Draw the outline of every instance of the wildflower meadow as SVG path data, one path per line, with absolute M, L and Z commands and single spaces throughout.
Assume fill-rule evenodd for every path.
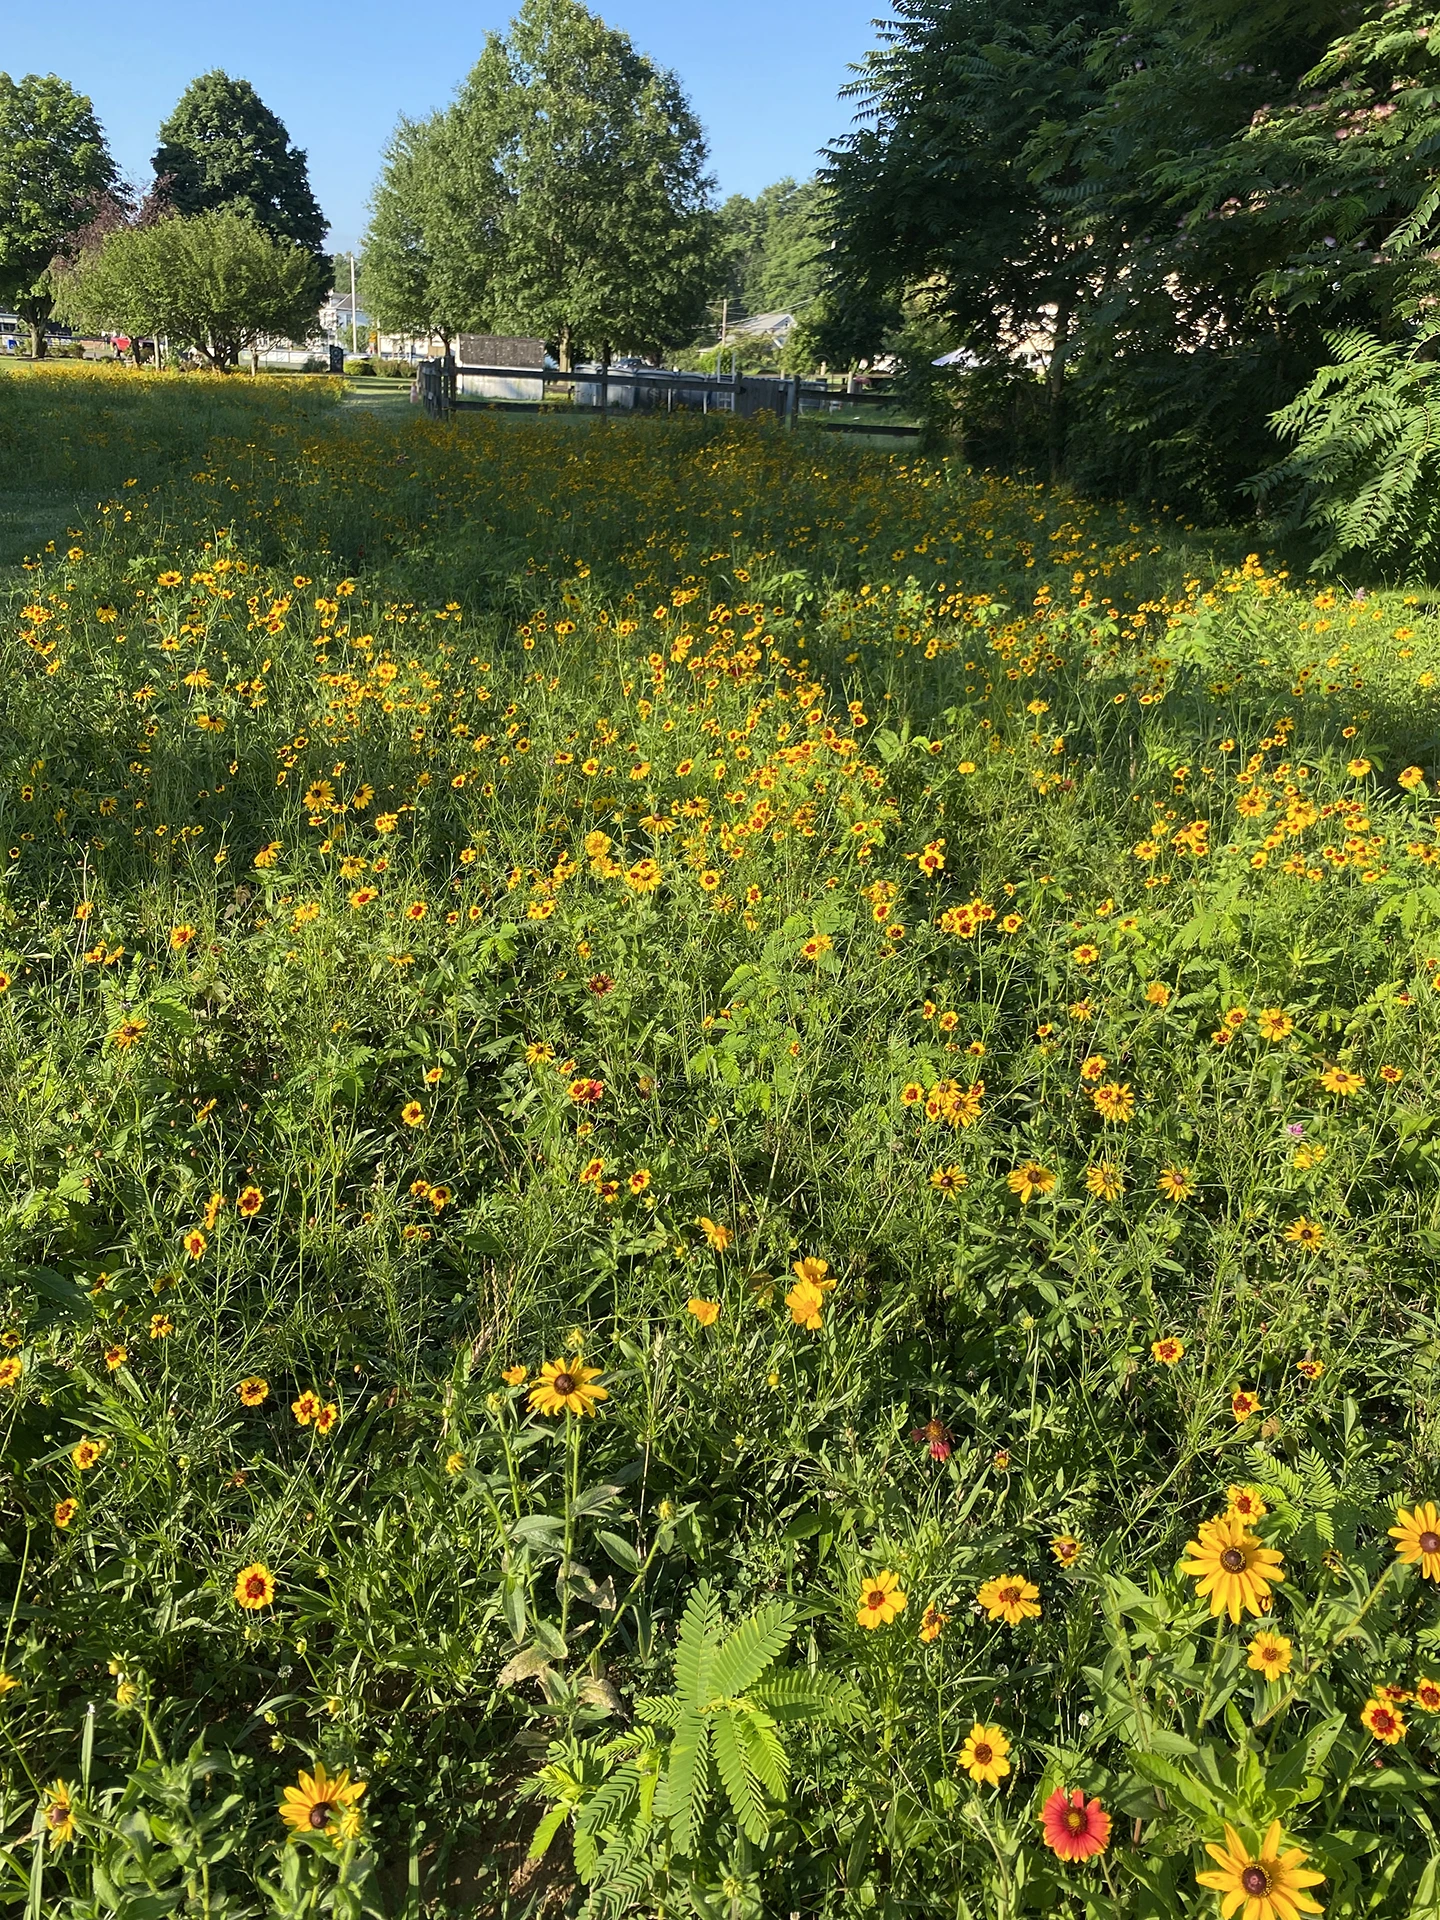
M 30 1920 L 481 1915 L 934 1916 L 1440 1916 L 1440 1109 L 1440 598 L 1311 578 L 1213 531 L 816 430 L 725 419 L 399 418 L 341 405 L 339 384 L 61 367 L 0 377 L 0 466 L 37 490 L 0 562 L 0 1438 L 0 1908 Z

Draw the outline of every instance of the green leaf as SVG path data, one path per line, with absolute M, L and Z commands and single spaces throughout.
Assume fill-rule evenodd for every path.
M 762 1843 L 769 1833 L 770 1823 L 759 1784 L 748 1766 L 737 1731 L 736 1714 L 723 1710 L 715 1715 L 713 1725 L 714 1743 L 717 1767 L 733 1811 L 743 1833 L 757 1844 Z
M 785 1605 L 772 1605 L 760 1609 L 750 1618 L 733 1629 L 715 1656 L 710 1677 L 711 1692 L 715 1697 L 730 1698 L 743 1694 L 788 1645 L 793 1623 L 793 1612 Z
M 685 1709 L 678 1717 L 670 1750 L 667 1778 L 668 1797 L 675 1852 L 682 1856 L 692 1852 L 709 1794 L 711 1719 Z
M 718 1639 L 723 1626 L 723 1614 L 718 1600 L 708 1582 L 702 1582 L 691 1595 L 684 1612 L 677 1644 L 675 1667 L 677 1690 L 689 1709 L 697 1711 L 711 1698 L 710 1676 Z

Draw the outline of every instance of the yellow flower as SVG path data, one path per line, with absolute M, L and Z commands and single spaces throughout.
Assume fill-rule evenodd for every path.
M 529 1393 L 529 1405 L 533 1411 L 551 1416 L 567 1413 L 574 1415 L 593 1415 L 598 1402 L 608 1398 L 608 1390 L 593 1383 L 600 1378 L 603 1369 L 588 1366 L 579 1360 L 560 1359 L 544 1363 L 539 1379 Z
M 1196 1189 L 1192 1173 L 1188 1168 L 1171 1165 L 1163 1168 L 1156 1181 L 1157 1189 L 1162 1196 L 1173 1203 L 1178 1203 L 1193 1195 Z
M 1324 1882 L 1324 1875 L 1305 1869 L 1306 1854 L 1296 1847 L 1282 1852 L 1282 1830 L 1279 1820 L 1272 1822 L 1261 1846 L 1253 1853 L 1230 1824 L 1225 1822 L 1226 1847 L 1207 1843 L 1206 1849 L 1219 1869 L 1196 1874 L 1197 1884 L 1221 1893 L 1222 1920 L 1292 1920 L 1300 1914 L 1317 1914 L 1323 1911 L 1304 1889 Z
M 1076 1536 L 1067 1533 L 1063 1533 L 1050 1540 L 1050 1549 L 1061 1568 L 1068 1570 L 1077 1564 L 1083 1553 L 1083 1544 Z
M 1365 1081 L 1363 1076 L 1338 1066 L 1331 1065 L 1326 1068 L 1320 1077 L 1320 1084 L 1324 1090 L 1341 1097 L 1349 1097 L 1364 1087 Z
M 108 1440 L 104 1438 L 96 1440 L 83 1438 L 71 1452 L 71 1459 L 76 1468 L 82 1472 L 87 1471 L 95 1465 L 108 1447 Z
M 465 1469 L 467 1462 L 464 1454 L 457 1450 L 453 1450 L 447 1456 L 445 1463 L 445 1472 L 452 1477 L 457 1475 Z
M 900 1587 L 897 1576 L 890 1570 L 884 1569 L 876 1577 L 862 1579 L 856 1617 L 858 1624 L 870 1630 L 892 1623 L 906 1607 L 908 1597 Z
M 1325 1236 L 1323 1227 L 1302 1214 L 1286 1229 L 1284 1237 L 1287 1242 L 1297 1246 L 1308 1252 L 1318 1251 L 1324 1242 Z
M 13 1356 L 0 1361 L 0 1388 L 7 1388 L 15 1386 L 23 1375 L 23 1362 L 18 1358 Z
M 930 1644 L 940 1637 L 950 1617 L 931 1602 L 926 1605 L 918 1635 L 919 1640 L 923 1643 Z
M 1440 1581 L 1440 1510 L 1433 1501 L 1417 1504 L 1413 1510 L 1397 1508 L 1396 1525 L 1387 1530 L 1396 1543 L 1396 1553 L 1402 1562 L 1410 1565 L 1419 1564 L 1423 1578 Z
M 1292 1643 L 1287 1637 L 1262 1630 L 1251 1640 L 1247 1665 L 1249 1669 L 1263 1674 L 1268 1683 L 1275 1683 L 1289 1671 L 1292 1663 Z
M 1031 1160 L 1024 1163 L 1005 1177 L 1009 1189 L 1026 1205 L 1033 1198 L 1046 1196 L 1055 1188 L 1057 1177 L 1055 1173 L 1038 1162 Z
M 322 1833 L 338 1841 L 347 1836 L 340 1831 L 344 1813 L 353 1809 L 366 1790 L 366 1783 L 350 1781 L 348 1770 L 343 1770 L 333 1779 L 328 1778 L 323 1764 L 317 1763 L 313 1775 L 300 1771 L 297 1785 L 286 1788 L 279 1809 L 280 1818 L 298 1832 Z
M 731 1243 L 734 1237 L 732 1230 L 718 1223 L 706 1216 L 700 1216 L 697 1221 L 712 1249 L 718 1252 L 724 1252 Z
M 1151 1352 L 1155 1361 L 1166 1366 L 1173 1366 L 1183 1357 L 1186 1350 L 1183 1342 L 1171 1335 L 1152 1341 Z
M 502 1371 L 501 1377 L 505 1384 L 513 1388 L 523 1386 L 528 1378 L 528 1370 L 523 1366 L 517 1364 Z
M 1092 1101 L 1098 1114 L 1106 1121 L 1123 1122 L 1133 1117 L 1135 1101 L 1130 1085 L 1112 1081 L 1096 1086 L 1091 1093 Z
M 1360 1712 L 1360 1723 L 1382 1746 L 1391 1747 L 1404 1738 L 1409 1729 L 1405 1726 L 1405 1716 L 1392 1700 L 1384 1699 L 1385 1690 L 1382 1686 L 1379 1695 L 1366 1701 Z
M 1232 1394 L 1230 1402 L 1232 1414 L 1237 1424 L 1242 1424 L 1260 1409 L 1261 1404 L 1258 1398 L 1253 1392 L 1237 1388 Z
M 1257 1028 L 1262 1038 L 1269 1042 L 1281 1042 L 1293 1032 L 1295 1023 L 1292 1017 L 1282 1008 L 1268 1008 L 1261 1011 L 1257 1018 Z
M 1009 1626 L 1017 1626 L 1027 1619 L 1040 1617 L 1039 1588 L 1021 1576 L 1007 1574 L 993 1578 L 983 1583 L 977 1593 L 977 1601 L 991 1623 L 1002 1620 Z
M 704 1328 L 713 1325 L 719 1317 L 720 1307 L 718 1302 L 695 1296 L 688 1299 L 686 1309 Z
M 1122 1172 L 1112 1160 L 1100 1160 L 1087 1167 L 1084 1177 L 1084 1183 L 1089 1194 L 1094 1197 L 1109 1201 L 1122 1197 L 1125 1190 Z
M 1198 1597 L 1209 1597 L 1212 1617 L 1228 1612 L 1232 1623 L 1238 1624 L 1244 1612 L 1262 1616 L 1270 1607 L 1270 1587 L 1285 1580 L 1282 1554 L 1265 1546 L 1238 1515 L 1229 1513 L 1200 1524 L 1198 1539 L 1188 1542 L 1185 1551 L 1190 1557 L 1181 1561 L 1179 1570 L 1196 1581 Z
M 1255 1487 L 1247 1485 L 1232 1484 L 1227 1487 L 1228 1512 L 1248 1524 L 1264 1518 L 1268 1512 L 1268 1507 Z
M 418 1127 L 424 1123 L 425 1117 L 423 1106 L 417 1101 L 410 1101 L 402 1108 L 400 1117 L 405 1124 L 412 1127 Z
M 812 1331 L 820 1329 L 822 1323 L 825 1289 L 834 1286 L 833 1282 L 818 1284 L 802 1279 L 786 1294 L 785 1299 L 795 1325 Z
M 263 1404 L 269 1393 L 269 1384 L 263 1377 L 251 1376 L 238 1383 L 236 1390 L 242 1404 L 248 1408 L 253 1408 Z
M 1012 1770 L 1008 1757 L 1011 1750 L 1007 1735 L 998 1727 L 975 1722 L 959 1754 L 958 1764 L 976 1784 L 997 1785 Z
M 77 1827 L 74 1813 L 73 1790 L 63 1779 L 57 1778 L 47 1790 L 47 1799 L 41 1816 L 52 1846 L 62 1846 L 76 1837 Z
M 272 1604 L 276 1590 L 276 1579 L 264 1563 L 252 1563 L 237 1574 L 233 1591 L 235 1601 L 246 1611 L 258 1611 Z

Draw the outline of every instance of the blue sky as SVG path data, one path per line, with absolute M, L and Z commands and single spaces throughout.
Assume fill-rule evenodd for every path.
M 341 250 L 358 242 L 381 150 L 400 113 L 418 116 L 445 103 L 477 54 L 486 30 L 503 27 L 519 0 L 430 0 L 410 7 L 364 0 L 342 9 L 290 0 L 251 0 L 241 8 L 184 0 L 102 0 L 67 0 L 63 6 L 7 8 L 0 57 L 10 74 L 55 72 L 91 97 L 123 173 L 146 181 L 158 126 L 192 76 L 215 66 L 250 80 L 309 156 L 312 184 L 331 225 L 330 246 Z M 853 108 L 836 98 L 851 65 L 875 42 L 872 19 L 885 8 L 874 0 L 737 0 L 704 8 L 657 0 L 589 0 L 609 23 L 629 33 L 640 49 L 678 73 L 707 131 L 721 191 L 753 193 L 774 179 L 811 172 L 817 148 L 849 125 Z

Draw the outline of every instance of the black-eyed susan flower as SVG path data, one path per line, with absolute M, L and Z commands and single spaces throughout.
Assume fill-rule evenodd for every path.
M 1095 1087 L 1090 1094 L 1096 1111 L 1104 1121 L 1115 1123 L 1126 1122 L 1134 1116 L 1135 1098 L 1132 1090 L 1128 1084 L 1111 1081 Z
M 1040 1617 L 1039 1590 L 1035 1584 L 1018 1575 L 1004 1574 L 983 1582 L 977 1593 L 977 1602 L 991 1623 L 1002 1621 L 1013 1628 L 1028 1619 Z
M 957 1763 L 976 1785 L 998 1785 L 1012 1771 L 1009 1757 L 1011 1746 L 1006 1733 L 1000 1727 L 975 1722 L 963 1745 Z
M 1419 1564 L 1423 1578 L 1440 1581 L 1440 1511 L 1432 1500 L 1415 1505 L 1413 1510 L 1397 1508 L 1396 1524 L 1387 1531 L 1396 1542 L 1396 1554 L 1401 1562 L 1408 1565 Z
M 908 1596 L 899 1584 L 898 1576 L 892 1570 L 884 1569 L 877 1575 L 862 1579 L 856 1613 L 857 1623 L 869 1631 L 891 1624 L 908 1605 Z
M 233 1597 L 238 1605 L 247 1611 L 258 1611 L 272 1605 L 276 1592 L 276 1579 L 266 1565 L 258 1562 L 240 1569 L 234 1584 Z
M 1113 1201 L 1123 1196 L 1125 1190 L 1122 1172 L 1116 1162 L 1105 1159 L 1090 1164 L 1085 1170 L 1084 1181 L 1087 1192 L 1093 1197 L 1108 1201 Z
M 959 1164 L 950 1164 L 933 1168 L 929 1178 L 930 1188 L 949 1199 L 955 1199 L 968 1185 L 968 1176 Z
M 75 1815 L 74 1789 L 62 1778 L 58 1778 L 47 1788 L 42 1813 L 43 1825 L 52 1846 L 57 1847 L 74 1840 L 77 1833 L 77 1823 Z
M 1327 1092 L 1343 1098 L 1351 1097 L 1365 1086 L 1364 1076 L 1335 1064 L 1326 1067 L 1319 1077 L 1321 1087 Z
M 1196 1192 L 1196 1184 L 1190 1168 L 1174 1165 L 1167 1165 L 1162 1170 L 1156 1181 L 1157 1190 L 1163 1198 L 1172 1203 L 1180 1203 Z
M 121 1022 L 113 1031 L 110 1037 L 118 1050 L 124 1051 L 136 1044 L 148 1029 L 148 1021 L 138 1017 L 131 1017 Z
M 1033 1160 L 1028 1160 L 1005 1176 L 1010 1191 L 1018 1197 L 1022 1204 L 1027 1204 L 1033 1199 L 1046 1197 L 1054 1190 L 1058 1176 L 1043 1164 Z
M 1249 1669 L 1261 1673 L 1268 1683 L 1275 1683 L 1289 1671 L 1292 1663 L 1292 1642 L 1284 1635 L 1262 1630 L 1251 1639 L 1246 1665 Z
M 1083 1553 L 1083 1543 L 1071 1533 L 1061 1533 L 1050 1540 L 1049 1544 L 1051 1552 L 1062 1569 L 1068 1570 L 1077 1565 Z
M 1305 1867 L 1308 1856 L 1300 1848 L 1283 1849 L 1281 1822 L 1273 1820 L 1261 1845 L 1252 1849 L 1229 1823 L 1225 1823 L 1225 1847 L 1207 1843 L 1206 1850 L 1218 1866 L 1196 1874 L 1197 1884 L 1220 1893 L 1224 1920 L 1295 1920 L 1299 1914 L 1318 1914 L 1323 1910 L 1305 1889 L 1323 1883 L 1324 1876 Z
M 328 1777 L 324 1765 L 317 1762 L 313 1775 L 301 1770 L 296 1785 L 285 1788 L 279 1808 L 280 1819 L 299 1833 L 323 1834 L 338 1841 L 353 1836 L 346 1815 L 355 1811 L 367 1783 L 351 1781 L 348 1770 L 343 1770 L 333 1779 Z
M 1301 1214 L 1285 1230 L 1284 1238 L 1287 1243 L 1308 1252 L 1318 1251 L 1325 1242 L 1325 1231 L 1322 1225 Z
M 1244 1613 L 1263 1615 L 1270 1607 L 1270 1587 L 1285 1580 L 1282 1554 L 1265 1546 L 1238 1515 L 1228 1513 L 1200 1524 L 1197 1540 L 1188 1541 L 1179 1570 L 1196 1581 L 1197 1596 L 1209 1599 L 1211 1615 L 1215 1617 L 1228 1613 L 1233 1624 L 1238 1624 Z
M 529 1392 L 529 1404 L 533 1412 L 555 1417 L 563 1413 L 578 1416 L 594 1414 L 598 1402 L 608 1398 L 608 1390 L 594 1383 L 601 1377 L 602 1369 L 588 1366 L 577 1358 L 550 1361 L 543 1364 L 539 1378 Z

